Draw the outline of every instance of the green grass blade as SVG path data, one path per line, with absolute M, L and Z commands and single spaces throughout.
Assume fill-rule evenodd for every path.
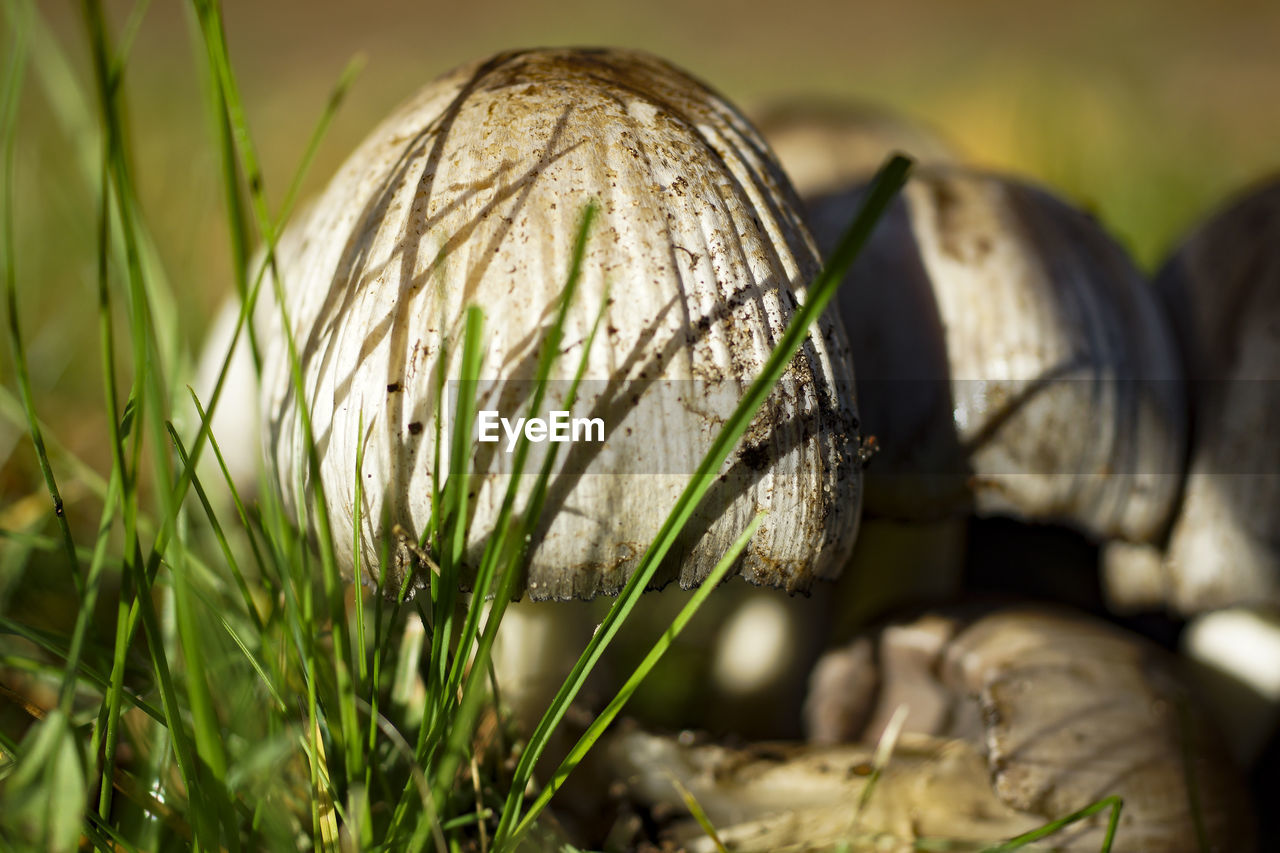
M 448 467 L 449 473 L 443 491 L 443 512 L 439 578 L 434 578 L 433 626 L 430 664 L 434 679 L 428 686 L 430 704 L 436 708 L 438 717 L 451 700 L 445 688 L 448 678 L 448 662 L 446 654 L 452 637 L 453 616 L 456 605 L 467 541 L 472 435 L 477 409 L 476 396 L 483 354 L 483 311 L 472 305 L 466 310 L 460 378 L 456 385 L 459 394 L 455 405 Z
M 356 55 L 349 60 L 331 91 L 321 115 L 308 139 L 307 146 L 287 188 L 277 219 L 281 223 L 286 222 L 292 212 L 300 193 L 305 178 L 334 117 L 363 68 L 365 63 L 364 56 Z
M 264 629 L 263 622 L 250 593 L 249 588 L 224 532 L 205 491 L 197 475 L 190 472 L 192 486 L 213 532 L 225 562 L 241 595 L 246 610 L 260 634 Z M 176 430 L 171 423 L 166 423 L 168 433 L 177 455 L 178 463 L 188 469 L 190 462 L 184 446 Z
M 266 575 L 267 562 L 264 557 L 247 510 L 239 490 L 230 473 L 216 437 L 209 428 L 208 436 L 209 444 L 228 490 L 238 517 L 245 532 L 258 569 L 260 578 L 270 593 L 272 582 Z M 194 407 L 203 426 L 208 420 L 208 415 L 194 391 L 188 388 Z
M 39 647 L 65 664 L 70 658 L 69 644 L 62 642 L 61 637 L 32 628 L 5 616 L 0 616 L 0 634 L 6 633 L 18 636 Z M 75 674 L 93 687 L 105 690 L 109 685 L 108 677 L 82 660 L 76 669 Z M 158 722 L 164 723 L 164 715 L 162 710 L 135 693 L 124 690 L 123 695 L 129 703 Z
M 310 473 L 309 497 L 300 493 L 298 507 L 307 509 L 314 524 L 321 557 L 321 575 L 336 648 L 332 660 L 339 696 L 340 729 L 343 748 L 353 771 L 360 774 L 362 758 L 353 684 L 350 675 L 352 655 L 343 602 L 343 585 L 337 569 L 332 531 L 320 475 L 320 467 L 298 353 L 287 311 L 280 271 L 275 265 L 275 249 L 278 229 L 268 213 L 265 199 L 263 174 L 248 126 L 229 58 L 219 5 L 209 0 L 193 0 L 211 66 L 217 77 L 223 106 L 229 116 L 239 155 L 247 180 L 257 225 L 267 245 L 267 263 L 274 268 L 273 284 L 285 338 L 293 388 L 298 404 L 299 424 L 308 453 L 306 463 Z M 309 584 L 303 589 L 304 625 L 312 626 Z M 191 451 L 192 461 L 198 460 L 198 443 Z M 214 411 L 215 401 L 210 399 L 210 411 Z M 314 697 L 309 696 L 309 706 L 314 707 Z M 340 97 L 330 102 L 336 107 Z
M 364 541 L 362 528 L 364 495 L 363 482 L 363 468 L 367 437 L 365 430 L 364 413 L 363 409 L 359 412 L 357 433 L 358 437 L 354 470 L 353 555 L 352 577 L 356 588 L 354 597 L 356 634 L 355 645 L 357 672 L 357 679 L 362 688 L 366 686 L 368 677 L 365 614 L 363 603 L 363 580 L 362 557 Z
M 114 193 L 124 250 L 134 374 L 133 402 L 139 423 L 132 432 L 135 471 L 142 450 L 144 426 L 150 435 L 151 465 L 162 507 L 161 537 L 172 531 L 178 508 L 171 495 L 172 479 L 170 459 L 165 450 L 164 410 L 167 406 L 161 361 L 155 335 L 154 314 L 150 304 L 151 294 L 139 244 L 139 216 L 132 177 L 127 161 L 125 134 L 121 112 L 121 70 L 107 34 L 104 12 L 99 1 L 85 0 L 82 13 L 88 31 L 105 141 L 107 170 Z M 180 707 L 165 636 L 161 630 L 151 597 L 152 573 L 135 547 L 132 551 L 132 578 L 137 594 L 133 604 L 141 620 L 161 695 L 167 724 L 179 770 L 187 789 L 204 791 L 213 802 L 221 803 L 226 795 L 216 778 L 210 779 L 197 763 L 197 747 L 191 742 Z M 229 825 L 218 831 L 226 810 L 216 807 L 217 814 L 196 810 L 191 824 L 198 844 L 215 845 L 221 835 L 234 845 L 237 835 Z M 208 741 L 208 733 L 197 732 L 197 736 Z M 135 496 L 126 495 L 126 507 Z M 128 629 L 117 637 L 130 636 Z
M 533 823 L 568 777 L 603 734 L 695 615 L 737 562 L 765 516 L 761 513 L 755 516 L 748 526 L 721 558 L 706 579 L 682 609 L 603 711 L 598 714 L 560 765 L 514 831 L 510 843 L 514 846 Z
M 489 669 L 493 644 L 503 615 L 524 572 L 524 559 L 529 536 L 540 518 L 545 493 L 559 450 L 554 444 L 544 461 L 519 522 L 512 521 L 521 476 L 529 454 L 528 438 L 522 435 L 517 445 L 506 494 L 485 550 L 475 584 L 475 591 L 446 691 L 450 702 L 458 692 L 455 686 L 463 671 L 463 664 L 470 660 L 471 668 L 461 687 L 461 698 L 451 718 L 444 753 L 437 768 L 434 789 L 437 805 L 441 808 L 472 736 L 485 695 L 484 675 Z M 595 203 L 588 203 L 580 219 L 565 284 L 555 316 L 543 340 L 529 410 L 532 415 L 540 411 L 554 364 L 559 357 L 565 322 L 579 282 L 586 245 L 597 210 Z M 608 299 L 603 303 L 584 346 L 576 372 L 563 405 L 572 406 Z M 470 653 L 483 603 L 499 565 L 503 569 L 485 627 L 473 658 Z
M 1123 805 L 1123 799 L 1114 795 L 1099 800 L 1075 812 L 995 846 L 986 848 L 982 853 L 1005 853 L 1022 848 L 1037 841 L 1052 835 L 1072 824 L 1088 818 L 1110 808 L 1107 828 L 1099 853 L 1110 853 L 1118 827 L 1118 823 Z
M 599 207 L 592 201 L 584 210 L 577 229 L 568 272 L 555 317 L 542 343 L 535 380 L 535 387 L 528 410 L 530 418 L 536 416 L 541 409 L 549 378 L 563 340 L 563 330 L 580 278 L 588 237 Z M 507 553 L 505 534 L 513 514 L 520 480 L 529 454 L 529 444 L 522 434 L 514 455 L 508 487 L 494 525 L 494 535 L 487 546 L 475 579 L 474 594 L 482 601 L 488 595 L 498 563 Z M 467 614 L 458 648 L 446 685 L 445 693 L 449 698 L 456 694 L 478 630 L 481 607 L 473 606 Z M 595 335 L 607 304 L 607 297 L 602 304 L 590 336 L 584 345 L 573 387 L 569 389 L 566 405 L 571 405 L 577 384 L 583 374 Z M 490 617 L 496 627 L 506 603 L 496 602 Z M 540 517 L 539 506 L 532 505 L 525 508 L 525 518 L 531 521 Z M 558 447 L 553 443 L 544 470 L 548 478 Z M 509 563 L 507 572 L 515 576 L 523 567 Z M 536 486 L 532 498 L 539 492 Z
M 713 823 L 693 793 L 679 779 L 673 775 L 671 780 L 689 812 L 707 837 L 711 840 L 716 849 L 716 853 L 730 853 L 721 839 Z

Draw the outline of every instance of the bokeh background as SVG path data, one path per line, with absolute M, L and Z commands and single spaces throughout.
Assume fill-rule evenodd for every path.
M 264 165 L 269 197 L 280 200 L 334 83 L 353 56 L 363 55 L 364 67 L 319 151 L 305 188 L 314 193 L 375 122 L 424 82 L 460 62 L 515 46 L 601 44 L 641 47 L 667 56 L 748 109 L 795 95 L 845 98 L 888 108 L 934 127 L 974 162 L 1031 176 L 1093 211 L 1149 270 L 1184 229 L 1233 190 L 1280 167 L 1280 4 L 1263 0 L 1028 3 L 1011 0 L 908 0 L 878 5 L 834 0 L 741 0 L 732 4 L 685 0 L 533 2 L 529 0 L 474 0 L 470 2 L 231 2 L 226 4 L 228 40 Z M 17 221 L 22 312 L 41 410 L 63 440 L 89 460 L 101 458 L 100 387 L 95 358 L 93 195 L 81 164 L 92 128 L 76 121 L 75 88 L 30 71 L 18 149 Z M 143 202 L 161 260 L 176 289 L 184 345 L 198 347 L 213 308 L 233 286 L 218 169 L 187 3 L 164 0 L 149 7 L 135 36 L 125 83 Z M 20 431 L 0 421 L 0 505 L 22 499 L 39 483 L 28 453 L 16 454 Z M 88 51 L 75 3 L 38 3 L 83 90 Z M 115 26 L 122 30 L 132 4 L 112 3 Z

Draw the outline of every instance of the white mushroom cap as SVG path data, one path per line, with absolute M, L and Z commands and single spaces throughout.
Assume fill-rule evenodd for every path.
M 553 380 L 572 378 L 593 323 L 602 314 L 601 334 L 589 354 L 578 411 L 604 413 L 605 447 L 574 446 L 552 483 L 526 586 L 534 599 L 590 596 L 618 591 L 640 558 L 729 411 L 769 355 L 819 266 L 789 185 L 763 141 L 733 107 L 690 77 L 643 52 L 562 49 L 505 53 L 455 70 L 428 85 L 380 126 L 338 172 L 316 207 L 285 285 L 340 563 L 351 571 L 356 450 L 364 441 L 363 565 L 372 572 L 391 523 L 417 535 L 429 525 L 434 477 L 434 420 L 439 406 L 434 381 L 438 367 L 457 378 L 463 313 L 473 303 L 486 312 L 480 407 L 493 407 L 527 393 L 542 340 L 561 297 L 580 216 L 591 199 L 600 204 Z M 857 438 L 846 347 L 833 319 L 816 329 L 761 412 L 660 579 L 696 586 L 758 509 L 768 511 L 740 566 L 747 580 L 797 590 L 838 573 L 853 543 L 860 503 Z M 281 329 L 268 327 L 262 398 L 269 453 L 277 482 L 293 484 L 303 445 Z M 478 455 L 468 553 L 476 555 L 489 535 L 508 483 L 503 450 L 486 444 Z M 285 503 L 296 512 L 299 498 L 285 487 Z
M 917 172 L 881 223 L 837 298 L 858 369 L 859 396 L 865 431 L 877 436 L 881 450 L 868 470 L 867 511 L 903 519 L 935 517 L 962 510 L 1068 522 L 1097 538 L 1151 539 L 1163 529 L 1172 511 L 1181 475 L 1185 442 L 1185 409 L 1178 362 L 1168 325 L 1150 288 L 1123 251 L 1089 217 L 1040 190 L 1017 181 L 972 170 L 938 167 Z M 856 206 L 861 190 L 851 190 L 811 202 L 811 223 L 820 245 L 830 246 L 836 234 L 836 223 Z

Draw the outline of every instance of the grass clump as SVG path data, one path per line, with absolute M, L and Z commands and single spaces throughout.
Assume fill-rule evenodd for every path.
M 92 82 L 61 101 L 93 105 L 76 125 L 93 128 L 85 190 L 94 200 L 94 272 L 107 476 L 47 437 L 35 405 L 21 318 L 13 188 L 19 105 L 31 67 L 68 87 L 79 85 L 32 3 L 10 0 L 3 108 L 3 270 L 16 399 L 6 391 L 4 413 L 22 424 L 43 477 L 57 533 L 6 536 L 5 562 L 19 575 L 43 570 L 66 582 L 63 603 L 74 615 L 69 632 L 7 613 L 0 617 L 0 668 L 55 690 L 52 705 L 16 698 L 25 716 L 0 727 L 0 780 L 5 801 L 0 836 L 4 847 L 63 850 L 86 846 L 105 849 L 513 849 L 526 839 L 554 794 L 740 555 L 760 519 L 750 524 L 637 669 L 540 790 L 532 772 L 578 693 L 822 309 L 907 171 L 903 159 L 888 165 L 862 214 L 700 466 L 655 541 L 509 771 L 501 767 L 509 756 L 488 684 L 490 655 L 505 610 L 516 591 L 532 530 L 539 520 L 555 458 L 553 445 L 523 506 L 517 506 L 516 487 L 529 456 L 522 438 L 497 524 L 476 567 L 474 596 L 458 593 L 467 533 L 472 428 L 485 318 L 476 306 L 466 312 L 452 436 L 436 421 L 436 447 L 451 443 L 447 476 L 438 487 L 431 524 L 416 544 L 427 579 L 425 594 L 387 597 L 351 590 L 340 578 L 307 407 L 299 405 L 300 427 L 311 449 L 297 474 L 306 485 L 296 525 L 269 487 L 251 502 L 237 490 L 210 424 L 225 391 L 232 351 L 242 337 L 257 367 L 261 352 L 248 319 L 264 297 L 285 311 L 274 251 L 310 162 L 355 73 L 353 64 L 338 82 L 279 210 L 272 213 L 216 2 L 192 0 L 194 49 L 202 60 L 231 258 L 242 309 L 220 374 L 207 400 L 190 393 L 173 290 L 154 249 L 138 191 L 125 100 L 127 59 L 147 6 L 139 3 L 117 39 L 99 0 L 80 4 Z M 531 413 L 537 412 L 559 351 L 596 211 L 590 206 L 583 212 L 558 313 L 545 331 Z M 96 498 L 97 522 L 68 517 L 59 477 L 68 475 Z M 294 342 L 289 341 L 294 392 L 306 399 Z M 189 403 L 197 414 L 194 435 L 178 424 Z M 254 241 L 266 247 L 261 264 L 248 260 Z M 220 471 L 220 483 L 202 482 L 202 470 Z M 213 494 L 225 488 L 230 496 L 227 510 Z M 572 387 L 583 377 L 589 340 Z M 382 542 L 383 566 L 395 543 Z M 210 453 L 217 467 L 199 466 Z

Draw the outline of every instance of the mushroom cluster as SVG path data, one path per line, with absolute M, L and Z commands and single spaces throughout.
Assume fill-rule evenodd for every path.
M 643 52 L 604 48 L 507 51 L 437 78 L 375 129 L 276 248 L 282 305 L 261 302 L 253 323 L 264 354 L 258 405 L 267 476 L 301 524 L 309 488 L 322 487 L 341 566 L 352 580 L 423 583 L 420 557 L 388 541 L 428 530 L 448 465 L 449 416 L 463 377 L 462 344 L 468 306 L 484 308 L 486 332 L 474 387 L 479 409 L 509 418 L 525 412 L 535 383 L 545 386 L 548 410 L 600 421 L 600 440 L 572 443 L 553 476 L 520 590 L 533 602 L 504 624 L 496 652 L 498 679 L 532 719 L 566 670 L 544 652 L 581 646 L 596 624 L 593 614 L 544 602 L 616 594 L 630 577 L 697 463 L 805 300 L 807 286 L 863 199 L 870 151 L 906 146 L 927 161 L 877 227 L 828 314 L 812 330 L 653 582 L 697 586 L 752 517 L 765 516 L 736 569 L 750 583 L 803 593 L 845 572 L 856 592 L 819 591 L 793 608 L 752 607 L 726 589 L 716 620 L 734 643 L 709 670 L 764 694 L 784 683 L 796 708 L 823 639 L 858 628 L 902 600 L 956 593 L 966 517 L 994 515 L 1067 525 L 1104 550 L 1112 603 L 1213 609 L 1230 604 L 1277 605 L 1276 477 L 1223 481 L 1223 472 L 1280 475 L 1275 441 L 1257 441 L 1278 397 L 1248 393 L 1276 361 L 1277 255 L 1232 253 L 1237 233 L 1280 233 L 1274 188 L 1194 236 L 1153 288 L 1096 220 L 1026 181 L 966 167 L 950 147 L 911 125 L 873 118 L 776 111 L 763 121 L 783 158 L 733 105 L 687 74 Z M 1163 653 L 1116 629 L 1060 613 L 1011 609 L 970 619 L 936 615 L 835 652 L 816 669 L 807 709 L 812 745 L 737 752 L 634 731 L 617 735 L 598 770 L 622 781 L 629 809 L 683 809 L 665 774 L 675 773 L 744 849 L 776 849 L 783 840 L 832 846 L 848 839 L 849 815 L 901 841 L 949 827 L 952 840 L 998 841 L 1118 793 L 1128 802 L 1119 850 L 1186 850 L 1207 827 L 1217 849 L 1250 850 L 1251 820 L 1236 774 L 1198 710 L 1197 701 Z M 472 561 L 492 535 L 510 479 L 509 443 L 477 443 L 463 562 Z M 910 706 L 902 747 L 871 812 L 861 798 L 873 750 L 848 744 L 883 733 L 899 702 Z M 584 209 L 598 205 L 550 381 L 538 380 L 539 352 L 561 304 Z M 1078 826 L 1066 849 L 1096 849 L 1102 817 Z M 866 461 L 867 534 L 856 547 Z M 1188 758 L 1204 797 L 1178 772 Z M 687 823 L 668 836 L 696 848 Z M 788 179 L 804 175 L 803 200 Z

